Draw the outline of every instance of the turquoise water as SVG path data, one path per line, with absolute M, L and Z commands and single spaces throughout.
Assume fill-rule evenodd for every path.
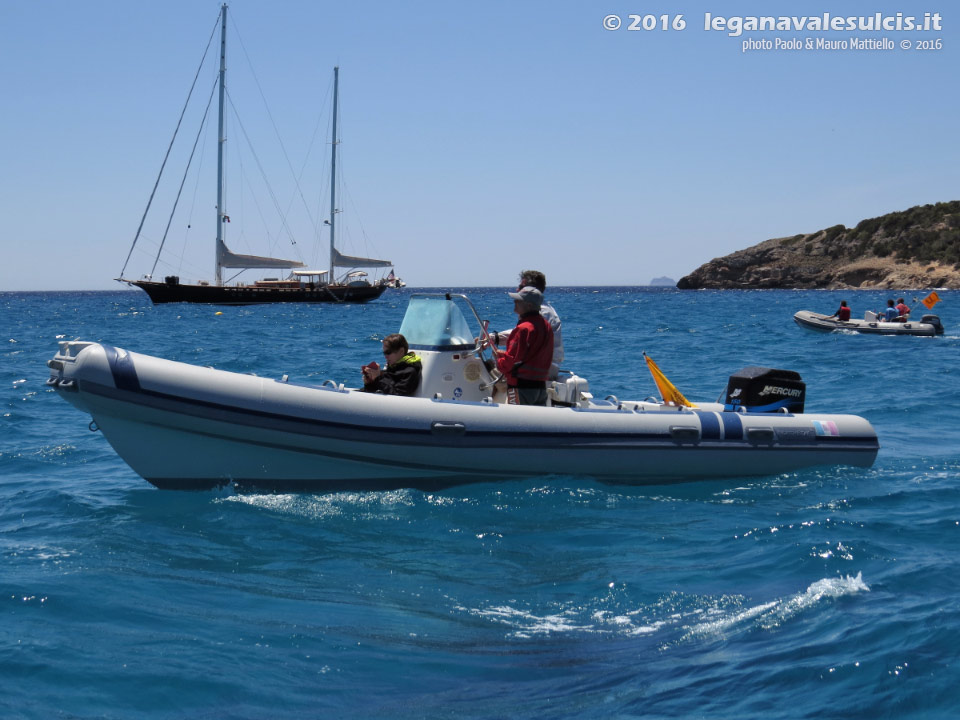
M 631 718 L 949 718 L 960 704 L 960 492 L 957 487 L 960 464 L 960 293 L 942 291 L 943 338 L 898 338 L 812 333 L 793 324 L 798 308 L 830 312 L 845 298 L 857 314 L 886 303 L 883 292 L 685 292 L 636 288 L 551 288 L 547 293 L 563 320 L 567 365 L 589 379 L 594 395 L 640 399 L 656 392 L 640 356 L 645 349 L 689 399 L 716 400 L 731 372 L 750 364 L 798 370 L 806 381 L 808 411 L 861 413 L 875 425 L 883 448 L 873 469 L 832 468 L 768 477 L 631 489 L 563 476 L 474 485 L 456 490 L 283 495 L 158 491 L 134 474 L 78 413 L 43 385 L 58 339 L 87 338 L 173 359 L 304 382 L 358 381 L 360 365 L 378 356 L 381 337 L 399 327 L 409 291 L 396 291 L 367 306 L 153 307 L 136 293 L 0 294 L 0 339 L 3 343 L 0 456 L 0 718 L 196 718 Z M 513 325 L 512 305 L 500 290 L 467 290 L 495 328 Z

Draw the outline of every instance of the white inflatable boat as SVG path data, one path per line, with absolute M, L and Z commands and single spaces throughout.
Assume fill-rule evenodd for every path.
M 876 313 L 869 311 L 865 313 L 864 319 L 853 319 L 846 321 L 842 321 L 833 316 L 827 316 L 809 311 L 803 310 L 795 313 L 794 318 L 795 322 L 802 327 L 815 330 L 830 332 L 837 330 L 842 331 L 849 331 L 866 334 L 933 336 L 943 333 L 943 327 L 937 315 L 923 315 L 920 321 L 892 322 L 880 320 Z
M 815 466 L 846 465 L 869 467 L 880 447 L 870 422 L 858 416 L 803 414 L 804 387 L 797 374 L 753 368 L 731 378 L 726 402 L 686 407 L 650 400 L 593 399 L 585 379 L 565 373 L 548 388 L 548 407 L 519 406 L 502 403 L 484 344 L 473 340 L 485 332 L 469 300 L 457 294 L 413 295 L 400 330 L 423 361 L 423 377 L 417 398 L 368 394 L 331 381 L 315 386 L 189 365 L 93 342 L 61 341 L 47 382 L 67 401 L 92 416 L 91 429 L 99 429 L 120 456 L 140 475 L 160 488 L 203 489 L 229 484 L 266 489 L 323 491 L 359 489 L 446 487 L 475 481 L 552 475 L 583 476 L 621 483 L 644 484 L 710 478 L 777 474 Z M 476 318 L 476 331 L 467 322 L 463 312 Z

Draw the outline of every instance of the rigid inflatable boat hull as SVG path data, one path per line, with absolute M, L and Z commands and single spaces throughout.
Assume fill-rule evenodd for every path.
M 724 412 L 716 403 L 696 410 L 639 403 L 591 403 L 589 407 L 536 407 L 425 398 L 404 398 L 369 394 L 337 386 L 309 386 L 188 365 L 97 343 L 62 343 L 60 353 L 51 362 L 50 385 L 75 406 L 90 414 L 106 439 L 135 472 L 160 488 L 204 489 L 226 484 L 281 490 L 298 489 L 315 491 L 450 486 L 482 480 L 558 475 L 586 476 L 629 485 L 736 476 L 771 475 L 824 465 L 871 466 L 879 448 L 871 423 L 858 416 Z

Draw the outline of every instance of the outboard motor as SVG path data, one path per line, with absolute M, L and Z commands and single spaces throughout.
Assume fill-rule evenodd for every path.
M 937 315 L 931 315 L 923 315 L 921 319 L 921 323 L 930 324 L 934 326 L 936 334 L 943 334 L 944 330 L 940 320 Z
M 589 391 L 589 386 L 587 380 L 565 370 L 561 370 L 556 381 L 547 381 L 547 389 L 549 404 L 553 406 L 571 406 L 582 407 L 588 405 L 593 396 Z
M 792 413 L 802 413 L 804 408 L 805 394 L 805 384 L 797 372 L 786 370 L 749 366 L 729 376 L 724 411 L 737 411 L 741 408 L 749 412 L 778 412 L 783 408 Z

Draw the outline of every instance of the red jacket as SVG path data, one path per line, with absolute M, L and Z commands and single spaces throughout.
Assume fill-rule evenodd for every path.
M 508 385 L 515 387 L 522 381 L 547 381 L 553 354 L 553 332 L 547 321 L 537 311 L 521 315 L 515 328 L 510 335 L 505 352 L 497 357 L 497 367 L 507 377 Z

